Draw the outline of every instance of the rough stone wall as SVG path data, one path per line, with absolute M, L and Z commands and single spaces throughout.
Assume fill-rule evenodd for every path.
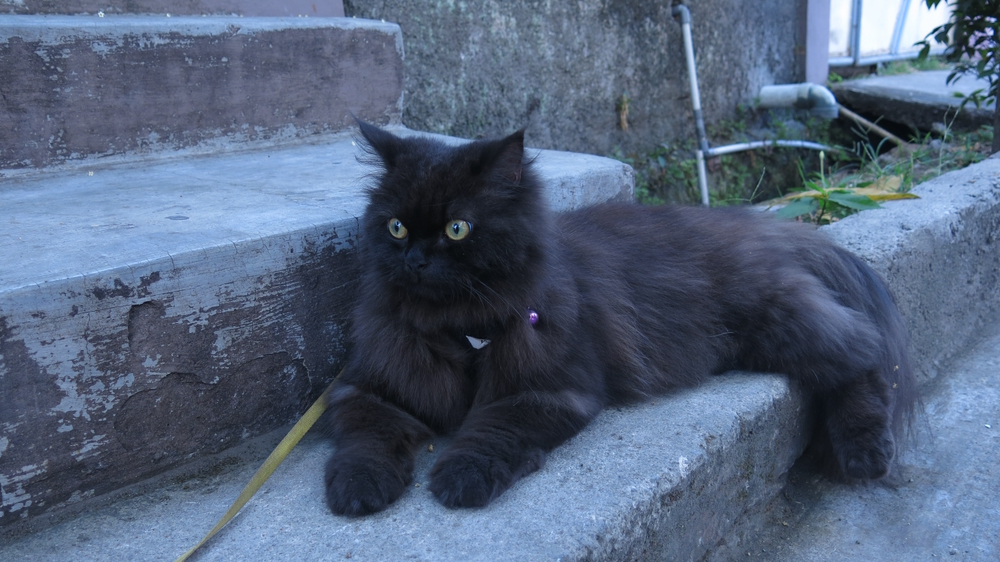
M 422 3 L 403 0 L 348 0 L 344 2 L 346 15 L 396 22 L 402 27 L 405 48 L 404 123 L 411 128 L 469 138 L 506 133 L 526 125 L 531 146 L 609 155 L 617 146 L 627 152 L 695 135 L 680 25 L 671 15 L 671 3 L 639 0 L 582 0 L 570 3 L 541 0 L 430 0 Z M 750 104 L 762 85 L 796 82 L 802 80 L 804 2 L 783 0 L 707 0 L 691 4 L 692 28 L 703 105 L 708 123 L 734 116 L 738 104 Z M 624 93 L 629 97 L 628 132 L 620 128 L 618 108 Z

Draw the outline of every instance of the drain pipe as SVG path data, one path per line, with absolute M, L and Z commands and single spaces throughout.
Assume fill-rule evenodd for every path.
M 830 120 L 837 118 L 839 113 L 838 103 L 831 91 L 820 85 L 809 83 L 766 86 L 761 88 L 759 96 L 759 107 L 768 108 L 790 108 L 808 110 L 812 115 Z
M 693 107 L 698 139 L 698 146 L 696 150 L 696 156 L 699 187 L 703 206 L 709 206 L 709 196 L 707 184 L 707 173 L 705 167 L 705 158 L 710 149 L 709 149 L 701 106 L 691 29 L 691 21 L 690 12 L 686 5 L 681 4 L 673 7 L 672 13 L 674 17 L 679 17 L 681 24 Z
M 691 21 L 690 12 L 686 5 L 681 4 L 673 7 L 672 15 L 680 19 L 682 30 L 698 143 L 695 153 L 698 175 L 698 183 L 703 206 L 710 206 L 707 183 L 706 158 L 761 148 L 774 147 L 801 148 L 832 151 L 837 149 L 821 144 L 807 141 L 791 140 L 771 140 L 740 143 L 713 148 L 709 147 L 701 105 L 691 30 Z M 789 107 L 809 110 L 815 115 L 832 120 L 837 117 L 840 109 L 833 94 L 824 87 L 809 83 L 763 87 L 760 96 L 762 107 Z

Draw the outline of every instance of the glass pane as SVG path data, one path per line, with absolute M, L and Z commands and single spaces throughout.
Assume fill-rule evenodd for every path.
M 863 2 L 861 29 L 861 41 L 860 45 L 861 57 L 866 57 L 890 53 L 893 33 L 903 0 L 881 0 Z M 918 0 L 911 3 L 918 3 L 922 0 Z
M 852 0 L 831 0 L 830 4 L 831 8 L 829 54 L 830 58 L 850 56 L 850 37 Z

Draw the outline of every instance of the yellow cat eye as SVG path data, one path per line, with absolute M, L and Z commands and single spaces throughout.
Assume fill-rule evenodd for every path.
M 401 240 L 407 237 L 408 231 L 406 227 L 396 218 L 391 218 L 388 222 L 388 226 L 390 234 L 395 238 Z
M 451 239 L 457 241 L 466 238 L 471 232 L 471 225 L 469 222 L 462 220 L 451 220 L 445 228 L 446 235 Z

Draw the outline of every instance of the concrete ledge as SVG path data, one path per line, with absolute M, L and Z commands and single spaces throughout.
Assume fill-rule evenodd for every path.
M 0 16 L 0 169 L 42 167 L 94 155 L 160 152 L 208 144 L 214 152 L 233 142 L 293 139 L 318 133 L 343 130 L 353 122 L 349 113 L 373 122 L 399 124 L 402 110 L 403 51 L 401 30 L 396 24 L 344 18 L 269 18 L 125 16 Z
M 847 218 L 825 229 L 838 243 L 865 259 L 889 281 L 909 327 L 914 365 L 922 382 L 936 377 L 942 364 L 975 337 L 983 325 L 995 318 L 1000 310 L 1000 157 L 996 155 L 980 163 L 946 174 L 915 187 L 913 191 L 921 199 L 887 203 L 884 210 L 861 213 Z
M 357 278 L 354 239 L 365 202 L 362 191 L 367 170 L 356 161 L 357 149 L 348 135 L 338 135 L 317 143 L 207 157 L 180 157 L 142 164 L 88 165 L 57 174 L 8 180 L 0 194 L 4 218 L 0 223 L 0 459 L 0 527 L 69 502 L 111 491 L 200 455 L 219 451 L 294 420 L 334 375 L 346 350 L 343 335 Z M 537 167 L 553 190 L 546 192 L 556 209 L 631 195 L 632 173 L 626 165 L 604 158 L 543 151 Z
M 427 471 L 447 442 L 434 440 L 435 451 L 419 453 L 415 486 L 385 512 L 357 520 L 330 515 L 323 500 L 322 471 L 331 447 L 320 438 L 307 438 L 238 518 L 199 555 L 199 560 L 285 559 L 290 551 L 301 559 L 378 561 L 406 559 L 472 561 L 513 560 L 696 560 L 732 530 L 733 523 L 757 512 L 783 485 L 785 472 L 803 446 L 801 399 L 780 376 L 728 374 L 702 386 L 631 408 L 604 411 L 587 429 L 551 454 L 543 470 L 521 481 L 485 509 L 450 511 L 435 502 L 427 488 Z M 84 516 L 0 546 L 0 557 L 29 561 L 73 553 L 74 558 L 112 561 L 170 559 L 192 546 L 228 506 L 256 468 L 251 464 L 231 471 L 236 457 L 217 458 L 218 469 L 160 482 L 155 491 L 99 509 L 90 508 Z

